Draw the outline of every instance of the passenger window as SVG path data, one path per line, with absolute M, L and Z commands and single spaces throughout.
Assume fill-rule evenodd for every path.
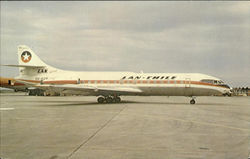
M 177 77 L 175 76 L 174 76 L 170 79 L 175 79 Z

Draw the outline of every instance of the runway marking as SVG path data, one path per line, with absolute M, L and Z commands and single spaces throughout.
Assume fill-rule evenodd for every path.
M 230 129 L 240 130 L 243 131 L 250 132 L 250 129 L 245 128 L 241 128 L 230 126 L 223 125 L 214 123 L 203 122 L 201 121 L 202 122 L 192 120 L 188 120 L 187 118 L 187 120 L 173 117 L 165 117 L 162 119 L 171 120 L 175 120 L 181 122 L 189 123 L 189 122 L 202 125 L 214 126 L 218 127 L 222 127 Z M 142 116 L 151 117 L 151 118 L 156 116 L 152 115 L 140 115 Z M 131 114 L 129 114 L 123 113 L 123 115 L 133 115 Z M 138 116 L 138 114 L 132 114 L 134 115 Z
M 0 108 L 0 111 L 10 110 L 14 110 L 16 108 Z
M 85 149 L 94 150 L 106 150 L 113 151 L 117 150 L 122 151 L 176 151 L 188 154 L 188 153 L 192 153 L 193 154 L 195 152 L 205 152 L 203 151 L 208 149 L 203 149 L 205 150 L 198 148 L 199 149 L 194 149 L 191 151 L 184 151 L 184 149 L 178 148 L 170 148 L 172 149 L 165 147 L 167 148 L 162 148 L 154 147 L 150 148 L 134 147 L 115 147 L 109 146 L 111 147 L 107 146 L 103 147 L 104 146 L 89 146 Z M 213 150 L 214 152 L 224 152 L 223 150 L 221 151 Z M 212 151 L 212 150 L 208 150 L 208 151 Z
M 202 125 L 214 126 L 228 128 L 229 129 L 233 129 L 237 130 L 246 131 L 250 132 L 250 129 L 242 128 L 235 127 L 231 126 L 229 126 L 218 124 L 212 123 L 202 122 L 190 120 L 186 120 L 177 118 L 169 118 L 167 119 L 174 120 L 175 120 L 183 122 L 190 122 Z
M 83 146 L 94 137 L 103 129 L 116 117 L 120 114 L 121 114 L 122 111 L 126 108 L 127 108 L 127 105 L 125 105 L 118 113 L 111 117 L 111 119 L 110 119 L 103 125 L 95 132 L 86 140 L 74 150 L 72 150 L 74 151 L 70 153 L 66 158 L 67 159 L 71 158 L 74 153 L 75 153 Z

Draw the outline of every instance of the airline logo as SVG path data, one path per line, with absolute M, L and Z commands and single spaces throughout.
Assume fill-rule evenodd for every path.
M 26 51 L 24 51 L 21 55 L 21 60 L 25 63 L 29 62 L 31 60 L 32 56 L 30 52 Z

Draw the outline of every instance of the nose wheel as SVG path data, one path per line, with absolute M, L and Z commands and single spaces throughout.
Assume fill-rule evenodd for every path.
M 193 99 L 191 99 L 190 102 L 190 104 L 195 104 L 195 100 Z
M 196 103 L 195 98 L 197 97 L 193 96 L 189 96 L 191 97 L 190 104 L 195 104 Z

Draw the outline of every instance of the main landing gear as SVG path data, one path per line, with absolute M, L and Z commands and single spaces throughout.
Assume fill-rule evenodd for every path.
M 103 97 L 105 96 L 101 96 L 97 98 L 97 102 L 100 103 L 120 103 L 121 102 L 121 98 L 118 96 L 109 96 Z

